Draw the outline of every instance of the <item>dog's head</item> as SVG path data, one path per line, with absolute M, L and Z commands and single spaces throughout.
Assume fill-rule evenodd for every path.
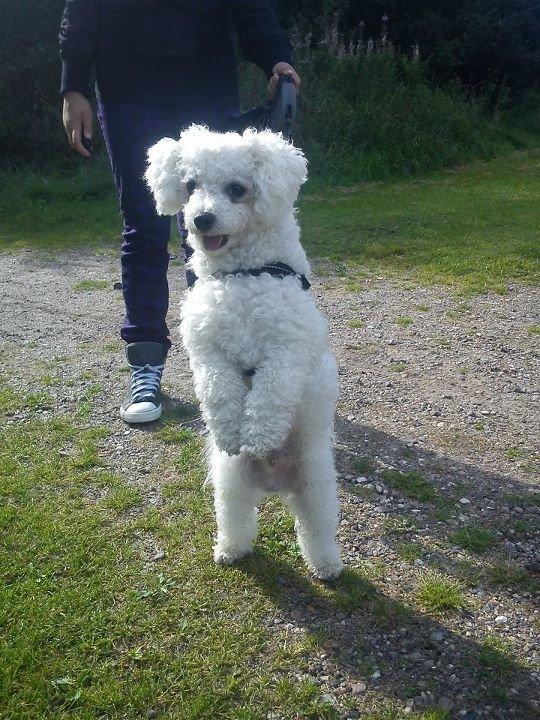
M 272 132 L 247 130 L 241 135 L 234 133 L 214 133 L 202 126 L 194 125 L 183 132 L 178 141 L 166 137 L 149 149 L 146 180 L 154 196 L 158 214 L 171 215 L 183 211 L 192 244 L 207 253 L 225 252 L 227 248 L 242 244 L 254 229 L 277 226 L 284 217 L 292 212 L 301 185 L 306 179 L 306 160 L 302 152 Z

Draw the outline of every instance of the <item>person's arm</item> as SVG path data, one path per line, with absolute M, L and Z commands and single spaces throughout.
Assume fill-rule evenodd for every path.
M 279 75 L 288 74 L 292 76 L 298 89 L 300 84 L 300 80 L 291 63 L 291 48 L 286 35 L 278 23 L 275 0 L 231 0 L 232 17 L 238 34 L 242 51 L 246 58 L 261 67 L 269 80 L 269 92 L 272 97 Z
M 89 83 L 91 68 L 95 60 L 98 28 L 98 0 L 67 0 L 62 18 L 59 39 L 62 64 L 61 91 L 64 100 L 63 107 L 63 122 L 71 146 L 83 156 L 90 157 L 90 152 L 83 146 L 83 136 L 90 142 L 92 137 L 92 113 L 89 101 Z

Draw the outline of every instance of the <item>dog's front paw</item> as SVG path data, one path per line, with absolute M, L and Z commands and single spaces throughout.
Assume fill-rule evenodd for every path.
M 232 565 L 243 557 L 249 554 L 252 550 L 251 546 L 247 548 L 236 548 L 229 545 L 222 545 L 218 543 L 214 547 L 214 559 L 216 564 L 228 566 Z
M 241 452 L 256 458 L 261 459 L 267 458 L 280 449 L 286 440 L 290 428 L 284 427 L 283 429 L 271 428 L 265 428 L 261 426 L 255 428 L 251 425 L 246 425 L 242 428 L 241 435 Z
M 226 453 L 231 456 L 238 455 L 241 450 L 241 441 L 238 433 L 232 433 L 220 428 L 213 427 L 211 430 L 214 442 L 218 449 Z

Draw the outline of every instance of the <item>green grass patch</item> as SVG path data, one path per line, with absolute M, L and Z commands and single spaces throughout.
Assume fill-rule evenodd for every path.
M 351 462 L 351 466 L 354 472 L 361 476 L 365 476 L 370 474 L 374 472 L 375 467 L 373 461 L 368 457 L 357 457 Z
M 518 669 L 519 665 L 515 658 L 511 655 L 511 648 L 508 642 L 495 635 L 489 635 L 482 643 L 477 652 L 475 659 L 479 667 L 480 673 L 483 677 L 497 678 L 498 680 L 509 679 Z
M 395 372 L 403 372 L 407 369 L 407 365 L 406 362 L 402 361 L 396 361 L 398 362 L 394 362 L 390 363 L 390 369 Z
M 405 473 L 395 470 L 387 469 L 382 471 L 382 476 L 387 484 L 407 497 L 422 502 L 435 502 L 439 496 L 434 486 L 421 474 L 415 471 Z
M 409 518 L 401 516 L 397 516 L 393 517 L 387 517 L 382 520 L 382 529 L 385 534 L 406 534 L 415 530 L 417 525 Z
M 84 280 L 77 283 L 72 288 L 77 292 L 85 292 L 90 291 L 101 290 L 105 289 L 109 286 L 109 282 L 104 280 L 88 279 L 90 280 Z
M 441 172 L 419 179 L 366 184 L 358 187 L 358 191 L 330 191 L 321 196 L 306 197 L 301 205 L 301 218 L 304 229 L 304 241 L 311 256 L 329 258 L 339 262 L 345 261 L 352 267 L 363 266 L 400 274 L 406 273 L 421 282 L 435 282 L 450 285 L 460 292 L 505 291 L 508 281 L 536 282 L 539 278 L 540 206 L 540 150 L 531 150 L 453 170 Z
M 495 546 L 497 539 L 493 531 L 487 529 L 474 526 L 467 526 L 459 529 L 450 535 L 450 541 L 455 544 L 469 551 L 476 553 L 483 553 Z
M 357 319 L 353 319 L 347 322 L 347 326 L 353 329 L 362 328 L 362 326 L 363 328 L 365 323 L 361 320 Z
M 408 562 L 414 562 L 414 560 L 421 558 L 423 553 L 422 548 L 418 543 L 410 542 L 404 542 L 397 544 L 395 549 L 397 554 L 399 558 Z
M 181 427 L 176 427 L 172 425 L 167 425 L 156 432 L 158 436 L 164 443 L 171 444 L 181 444 L 193 441 L 197 434 L 192 430 Z
M 457 611 L 466 606 L 462 588 L 459 583 L 433 571 L 422 573 L 419 580 L 415 595 L 416 599 L 426 612 L 437 614 L 443 614 Z
M 450 712 L 437 708 L 432 708 L 417 712 L 415 711 L 405 713 L 402 707 L 391 702 L 386 704 L 378 710 L 362 714 L 362 720 L 450 720 Z
M 540 335 L 540 325 L 531 325 L 533 326 L 528 326 L 527 329 L 528 334 L 535 335 Z
M 407 327 L 411 325 L 415 321 L 411 318 L 406 316 L 402 316 L 404 317 L 400 317 L 396 318 L 395 323 L 396 324 L 402 327 Z
M 528 150 L 492 160 L 428 175 L 420 179 L 393 180 L 359 185 L 356 190 L 329 189 L 320 195 L 306 195 L 300 202 L 304 242 L 310 256 L 340 263 L 354 272 L 366 269 L 413 277 L 416 281 L 448 284 L 463 292 L 504 291 L 510 279 L 533 283 L 539 278 L 540 150 Z M 116 249 L 120 223 L 112 182 L 105 164 L 86 165 L 75 175 L 43 175 L 21 171 L 0 175 L 0 213 L 3 218 L 0 249 L 28 247 L 50 250 L 87 246 L 102 250 Z M 351 280 L 355 293 L 363 288 Z
M 512 461 L 520 459 L 525 456 L 525 451 L 522 449 L 515 446 L 512 446 L 505 451 L 505 455 L 508 460 Z
M 268 633 L 265 622 L 283 593 L 277 578 L 286 576 L 313 599 L 320 598 L 335 612 L 342 607 L 358 607 L 364 591 L 371 596 L 374 591 L 363 578 L 352 575 L 335 588 L 312 583 L 306 573 L 297 575 L 298 560 L 291 518 L 279 508 L 267 508 L 261 515 L 261 541 L 254 556 L 235 568 L 220 568 L 213 563 L 211 550 L 214 521 L 211 499 L 200 485 L 204 475 L 201 438 L 191 437 L 181 446 L 169 502 L 144 510 L 140 492 L 103 469 L 97 445 L 106 432 L 102 427 L 82 429 L 70 418 L 0 425 L 0 617 L 4 641 L 0 646 L 3 682 L 0 686 L 0 705 L 6 718 L 56 720 L 61 718 L 131 720 L 152 716 L 196 720 L 263 718 L 276 711 L 286 720 L 334 718 L 336 712 L 319 701 L 320 691 L 313 683 L 298 682 L 295 676 L 308 654 L 319 649 L 315 637 L 291 643 L 289 634 Z M 157 564 L 151 563 L 136 549 L 146 540 L 167 548 L 166 556 Z M 138 505 L 136 516 L 126 518 L 123 512 Z

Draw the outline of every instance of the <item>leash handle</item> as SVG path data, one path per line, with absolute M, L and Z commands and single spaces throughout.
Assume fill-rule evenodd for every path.
M 270 113 L 269 128 L 275 132 L 281 132 L 284 138 L 289 141 L 292 141 L 292 130 L 296 115 L 296 87 L 293 78 L 288 75 L 281 75 L 279 78 L 274 101 L 271 108 Z

